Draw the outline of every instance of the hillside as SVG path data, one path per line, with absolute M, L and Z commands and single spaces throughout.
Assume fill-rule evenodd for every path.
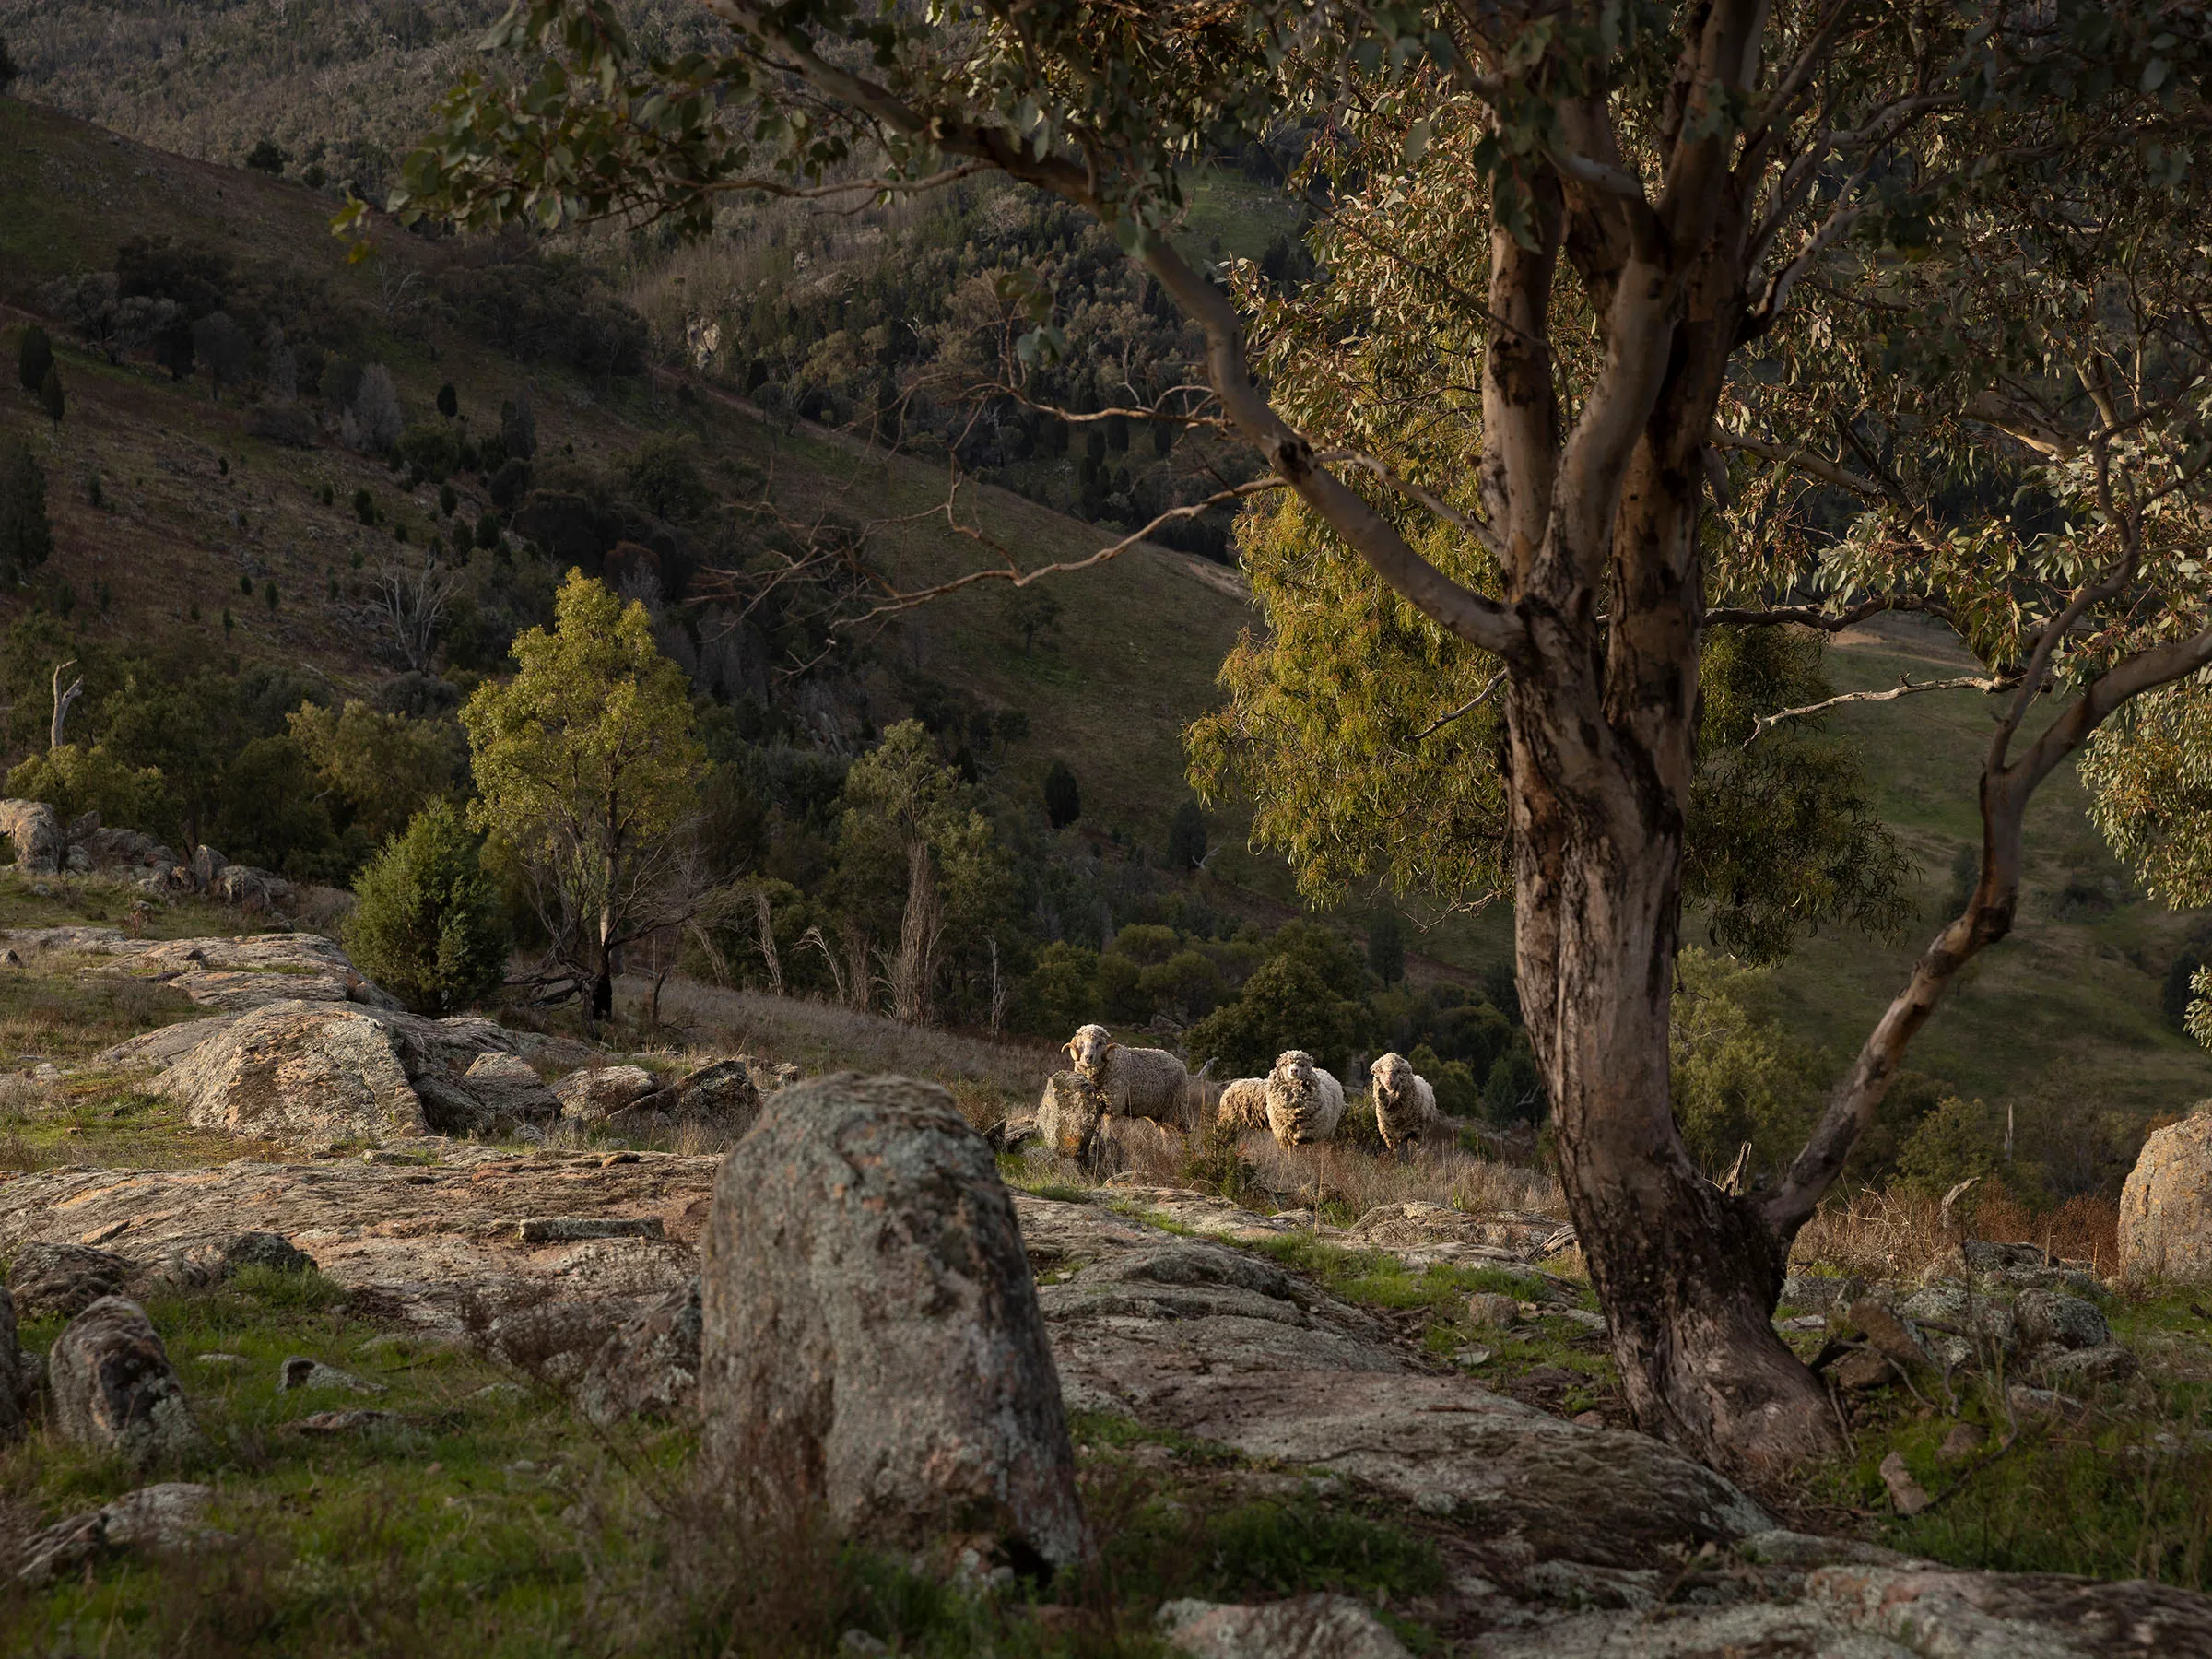
M 543 450 L 606 465 L 654 431 L 688 433 L 711 478 L 772 477 L 778 513 L 794 524 L 830 517 L 866 532 L 884 572 L 899 586 L 924 585 L 980 562 L 978 533 L 1028 565 L 1091 552 L 1109 534 L 1000 489 L 964 488 L 948 525 L 944 471 L 797 421 L 766 422 L 736 396 L 674 371 L 616 380 L 493 349 L 436 300 L 441 273 L 466 255 L 463 246 L 386 232 L 367 266 L 349 266 L 325 229 L 328 197 L 263 174 L 169 156 L 22 100 L 0 100 L 0 192 L 26 207 L 0 220 L 0 297 L 14 320 L 43 312 L 50 278 L 109 264 L 126 235 L 167 235 L 290 270 L 311 283 L 359 356 L 385 362 L 415 419 L 444 380 L 482 429 L 503 399 L 532 387 Z M 441 525 L 432 485 L 406 493 L 388 468 L 326 441 L 301 452 L 246 436 L 246 411 L 135 362 L 120 368 L 65 346 L 72 414 L 53 434 L 29 397 L 9 397 L 0 421 L 36 435 L 53 478 L 57 549 L 36 594 L 0 600 L 0 618 L 45 602 L 93 633 L 140 645 L 193 636 L 241 660 L 303 665 L 345 690 L 365 687 L 395 666 L 369 580 L 394 543 L 388 524 L 362 524 L 349 502 L 363 488 L 420 538 Z M 1221 653 L 1252 618 L 1233 571 L 1147 546 L 1051 588 L 1064 613 L 1025 650 L 1014 590 L 986 582 L 893 620 L 859 677 L 864 725 L 900 717 L 920 677 L 976 708 L 1026 712 L 1030 736 L 983 763 L 1012 788 L 1033 789 L 1053 758 L 1065 758 L 1084 782 L 1087 825 L 1103 840 L 1157 846 L 1182 785 L 1180 727 L 1210 701 Z M 1989 1099 L 2054 1089 L 2090 1096 L 2129 1126 L 2212 1092 L 2212 1061 L 2162 1021 L 2161 983 L 2195 920 L 2133 898 L 2084 822 L 2071 780 L 2046 792 L 2030 830 L 2030 887 L 2019 928 L 1919 1040 L 1917 1065 Z M 1841 712 L 1837 724 L 1879 746 L 1882 807 L 1917 865 L 1922 912 L 1897 942 L 1816 937 L 1772 977 L 1771 1000 L 1787 1025 L 1841 1060 L 1902 979 L 1950 884 L 1953 856 L 1973 837 L 1971 781 L 1982 715 L 1971 695 L 1951 694 Z M 1829 656 L 1838 688 L 1887 685 L 1943 651 L 1928 635 L 1894 629 L 1847 634 Z M 1442 918 L 1415 941 L 1431 972 L 1471 979 L 1509 955 L 1509 912 Z M 1215 862 L 1209 899 L 1218 910 L 1275 921 L 1296 912 L 1280 863 L 1230 845 Z M 44 728 L 44 709 L 26 704 L 5 736 L 12 753 Z M 456 523 L 489 505 L 465 478 Z M 91 506 L 86 482 L 97 472 L 106 505 Z M 1240 813 L 1216 820 L 1234 841 Z

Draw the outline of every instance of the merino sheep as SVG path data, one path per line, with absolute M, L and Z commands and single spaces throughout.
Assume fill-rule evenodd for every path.
M 1105 1027 L 1093 1024 L 1082 1026 L 1065 1047 L 1075 1070 L 1093 1084 L 1104 1097 L 1108 1110 L 1120 1116 L 1142 1117 L 1180 1128 L 1187 1124 L 1187 1069 L 1180 1059 L 1165 1050 L 1127 1047 L 1112 1041 Z
M 1217 1123 L 1239 1132 L 1267 1128 L 1266 1083 L 1263 1077 L 1235 1079 L 1225 1087 L 1218 1101 Z
M 1318 1066 L 1308 1053 L 1293 1050 L 1281 1053 L 1265 1084 L 1268 1125 L 1278 1143 L 1286 1147 L 1326 1142 L 1334 1135 L 1346 1108 L 1342 1084 L 1329 1072 Z
M 1415 1072 L 1410 1062 L 1394 1052 L 1378 1058 L 1371 1069 L 1371 1090 L 1378 1129 L 1384 1145 L 1402 1159 L 1409 1152 L 1411 1143 L 1430 1131 L 1438 1117 L 1432 1086 Z
M 1049 1077 L 1037 1113 L 1036 1127 L 1047 1149 L 1056 1156 L 1085 1164 L 1093 1157 L 1100 1120 L 1106 1110 L 1105 1099 L 1089 1078 L 1071 1070 L 1061 1070 Z

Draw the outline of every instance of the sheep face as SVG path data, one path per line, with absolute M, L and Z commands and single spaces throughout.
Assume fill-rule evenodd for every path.
M 1416 1074 L 1406 1057 L 1391 1052 L 1381 1057 L 1371 1069 L 1373 1088 L 1379 1092 L 1394 1095 L 1405 1088 Z
M 1308 1084 L 1312 1082 L 1316 1065 L 1311 1054 L 1303 1051 L 1287 1051 L 1278 1055 L 1274 1070 L 1278 1077 Z
M 1112 1041 L 1106 1028 L 1089 1023 L 1080 1028 L 1064 1048 L 1075 1069 L 1095 1080 L 1104 1068 L 1110 1053 L 1120 1046 Z

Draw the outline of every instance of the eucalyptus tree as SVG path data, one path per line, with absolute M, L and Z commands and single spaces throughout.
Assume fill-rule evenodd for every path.
M 1672 9 L 1629 0 L 1262 0 L 1133 8 L 1077 0 L 961 0 L 861 9 L 838 0 L 703 0 L 728 33 L 713 52 L 659 57 L 627 36 L 609 0 L 523 0 L 490 37 L 521 77 L 465 76 L 390 205 L 472 225 L 658 218 L 703 232 L 726 193 L 892 193 L 990 168 L 1094 211 L 1205 334 L 1207 402 L 1128 412 L 1212 423 L 1265 462 L 1269 527 L 1400 639 L 1366 658 L 1390 689 L 1354 787 L 1393 810 L 1394 752 L 1498 683 L 1499 753 L 1467 759 L 1466 795 L 1496 788 L 1524 1010 L 1554 1102 L 1566 1189 L 1638 1421 L 1731 1468 L 1769 1472 L 1836 1441 L 1830 1402 L 1770 1327 L 1790 1241 L 1834 1182 L 1916 1032 L 1969 960 L 2008 932 L 2019 895 L 2022 816 L 2031 794 L 2131 697 L 2186 679 L 2212 658 L 2199 560 L 2208 275 L 2202 252 L 2205 24 L 2183 7 L 2078 0 L 1697 0 Z M 1724 1193 L 1688 1157 L 1668 1107 L 1668 993 L 1688 880 L 1707 654 L 1747 629 L 1837 629 L 1887 609 L 1922 611 L 1954 628 L 1998 708 L 1978 780 L 1984 838 L 1974 891 L 1923 953 L 1785 1173 L 1762 1193 Z M 1193 265 L 1174 235 L 1189 169 L 1220 147 L 1291 135 L 1307 147 L 1302 182 L 1322 214 L 1323 279 L 1290 295 L 1224 283 Z M 1356 826 L 1322 844 L 1333 859 L 1418 860 L 1456 882 L 1488 878 L 1463 844 L 1359 842 Z M 1059 348 L 1047 294 L 1034 293 L 1023 361 Z

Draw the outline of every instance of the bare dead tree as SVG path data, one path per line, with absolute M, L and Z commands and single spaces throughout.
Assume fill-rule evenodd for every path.
M 49 732 L 50 750 L 63 747 L 65 722 L 69 712 L 83 691 L 82 676 L 74 678 L 65 689 L 62 685 L 62 676 L 76 664 L 73 659 L 56 666 L 53 675 L 53 708 Z
M 783 994 L 782 972 L 773 934 L 771 908 L 766 886 L 755 886 L 754 896 L 756 903 L 759 944 L 769 978 L 771 994 L 779 996 Z
M 395 563 L 385 565 L 378 579 L 381 606 L 409 670 L 420 673 L 428 668 L 440 623 L 459 581 L 458 572 L 447 569 L 430 558 L 418 570 Z

